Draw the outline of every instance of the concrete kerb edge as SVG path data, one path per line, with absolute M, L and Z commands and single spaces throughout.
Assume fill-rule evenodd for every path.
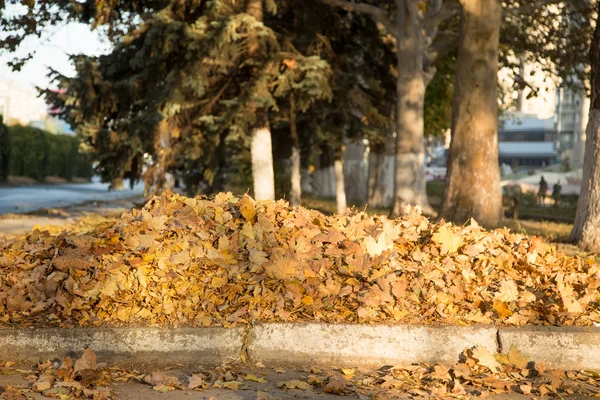
M 80 353 L 86 347 L 92 348 L 103 362 L 114 363 L 120 362 L 165 364 L 172 363 L 195 364 L 218 364 L 226 362 L 261 362 L 266 365 L 376 366 L 389 365 L 407 365 L 415 363 L 455 363 L 464 349 L 482 345 L 492 353 L 509 351 L 513 345 L 532 361 L 545 363 L 547 367 L 562 369 L 600 369 L 600 327 L 528 327 L 506 328 L 491 326 L 442 326 L 378 325 L 304 323 L 258 323 L 236 328 L 180 328 L 172 329 L 150 328 L 0 329 L 0 360 L 34 362 Z
M 88 347 L 95 351 L 101 361 L 111 363 L 122 362 L 141 363 L 150 362 L 160 364 L 176 363 L 213 364 L 238 360 L 242 346 L 243 328 L 210 328 L 188 328 L 167 329 L 153 328 L 85 328 L 63 329 L 58 328 L 36 329 L 0 329 L 0 359 L 23 362 L 34 362 L 57 358 L 61 359 L 67 355 L 78 354 Z
M 544 363 L 546 367 L 567 370 L 571 369 L 580 370 L 600 370 L 600 327 L 560 327 L 538 326 L 507 328 L 502 327 L 498 329 L 498 334 L 502 352 L 508 352 L 512 346 L 516 347 L 522 354 L 532 361 Z
M 248 347 L 249 358 L 253 361 L 265 364 L 285 364 L 335 366 L 358 366 L 407 365 L 415 363 L 455 363 L 464 349 L 476 346 L 482 346 L 492 353 L 497 352 L 497 329 L 492 326 L 445 326 L 441 327 L 427 326 L 395 325 L 320 324 L 311 323 L 281 324 L 255 324 L 253 331 L 253 338 Z

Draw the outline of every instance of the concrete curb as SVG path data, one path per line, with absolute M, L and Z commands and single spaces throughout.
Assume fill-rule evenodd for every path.
M 270 364 L 285 363 L 289 364 L 350 366 L 363 365 L 373 366 L 392 365 L 407 365 L 417 362 L 435 363 L 439 362 L 454 363 L 465 348 L 481 345 L 493 353 L 497 352 L 496 331 L 495 327 L 461 327 L 457 326 L 441 327 L 415 326 L 400 325 L 396 326 L 378 325 L 318 324 L 307 323 L 305 324 L 259 324 L 254 327 L 252 340 L 248 348 L 249 357 L 254 360 Z
M 214 364 L 245 359 L 254 363 L 259 361 L 269 365 L 373 366 L 394 365 L 407 365 L 415 363 L 455 363 L 464 349 L 482 345 L 491 353 L 506 352 L 514 345 L 532 361 L 545 363 L 547 367 L 561 369 L 600 369 L 600 328 L 556 327 L 534 327 L 500 328 L 489 326 L 447 326 L 443 327 L 400 325 L 362 325 L 307 323 L 262 323 L 251 326 L 228 329 L 222 328 L 186 328 L 168 329 L 152 328 L 0 329 L 0 361 L 34 362 L 63 357 L 73 353 L 80 354 L 85 347 L 91 347 L 103 362 L 112 363 L 122 362 L 164 364 Z
M 85 347 L 91 347 L 103 362 L 136 362 L 217 364 L 229 359 L 238 359 L 242 348 L 242 339 L 245 331 L 241 328 L 230 329 L 220 328 L 208 328 L 196 329 L 190 328 L 170 329 L 148 328 L 92 328 L 64 329 L 53 328 L 49 329 L 0 329 L 0 359 L 5 360 L 32 362 L 55 358 L 62 358 L 71 353 L 81 353 Z
M 596 327 L 531 327 L 505 328 L 499 328 L 499 339 L 502 351 L 507 352 L 513 345 L 531 360 L 537 362 L 543 362 L 547 367 L 561 369 L 600 369 L 600 328 Z

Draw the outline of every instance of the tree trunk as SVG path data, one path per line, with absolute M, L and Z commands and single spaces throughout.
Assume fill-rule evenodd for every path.
M 252 169 L 254 192 L 254 196 L 256 200 L 275 200 L 275 195 L 274 172 L 273 166 L 272 143 L 271 133 L 267 114 L 265 110 L 257 110 L 257 124 L 252 128 L 251 137 L 251 147 Z
M 425 79 L 423 70 L 424 40 L 417 14 L 416 4 L 412 1 L 402 0 L 397 0 L 397 24 L 400 30 L 400 37 L 398 41 L 397 62 L 398 71 L 397 86 L 397 126 L 394 183 L 394 200 L 391 216 L 396 217 L 401 215 L 406 205 L 420 206 L 425 213 L 433 213 L 426 195 L 424 133 L 424 115 Z
M 301 203 L 301 158 L 299 138 L 298 136 L 296 120 L 296 109 L 295 98 L 292 93 L 290 96 L 290 135 L 292 142 L 292 153 L 290 158 L 291 166 L 291 190 L 289 196 L 290 204 L 293 206 L 299 206 Z
M 369 154 L 368 167 L 368 203 L 369 207 L 380 207 L 384 206 L 383 201 L 384 201 L 383 196 L 384 196 L 382 184 L 382 166 L 385 156 L 385 147 L 381 144 L 376 144 L 371 147 Z
M 584 250 L 598 252 L 600 251 L 600 26 L 597 22 L 590 51 L 591 79 L 592 83 L 589 118 L 587 127 L 582 182 L 577 211 L 573 229 L 570 235 L 570 240 L 574 242 Z
M 458 223 L 463 223 L 472 217 L 484 226 L 496 227 L 502 218 L 502 203 L 498 154 L 498 132 L 496 82 L 498 67 L 498 50 L 502 8 L 500 0 L 460 0 L 462 7 L 459 50 L 456 73 L 453 106 L 452 130 L 446 184 L 440 217 Z
M 347 206 L 345 187 L 344 173 L 343 168 L 343 152 L 340 148 L 340 150 L 336 151 L 334 159 L 334 168 L 336 183 L 336 198 L 337 212 L 341 214 L 345 213 Z
M 256 109 L 256 123 L 251 129 L 251 147 L 252 169 L 254 192 L 254 196 L 256 200 L 275 200 L 275 190 L 271 134 L 267 111 L 263 109 Z M 247 13 L 252 16 L 258 21 L 263 21 L 263 0 L 248 0 Z M 258 41 L 250 35 L 249 55 L 251 55 L 258 51 Z

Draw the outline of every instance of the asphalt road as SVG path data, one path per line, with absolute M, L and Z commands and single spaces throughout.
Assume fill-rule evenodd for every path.
M 88 201 L 108 201 L 126 198 L 142 194 L 144 188 L 143 184 L 138 184 L 132 189 L 127 188 L 121 191 L 108 191 L 108 185 L 95 180 L 94 182 L 86 184 L 67 184 L 45 185 L 37 185 L 21 187 L 0 187 L 0 214 L 13 213 L 23 213 L 37 210 L 43 208 L 47 208 L 64 207 Z

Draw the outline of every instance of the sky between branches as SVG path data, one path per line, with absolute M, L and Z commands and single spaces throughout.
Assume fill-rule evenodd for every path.
M 28 38 L 20 47 L 16 54 L 0 54 L 0 79 L 8 81 L 30 91 L 35 91 L 35 86 L 47 88 L 50 82 L 46 75 L 49 71 L 47 67 L 51 67 L 66 75 L 73 76 L 75 71 L 68 58 L 69 54 L 101 55 L 108 52 L 110 48 L 108 41 L 104 40 L 101 31 L 91 31 L 88 24 L 70 23 L 49 28 L 41 38 L 33 37 Z M 22 56 L 35 49 L 35 55 L 19 72 L 13 71 L 7 64 L 15 55 Z M 11 13 L 18 13 L 20 6 L 8 5 L 6 12 Z

